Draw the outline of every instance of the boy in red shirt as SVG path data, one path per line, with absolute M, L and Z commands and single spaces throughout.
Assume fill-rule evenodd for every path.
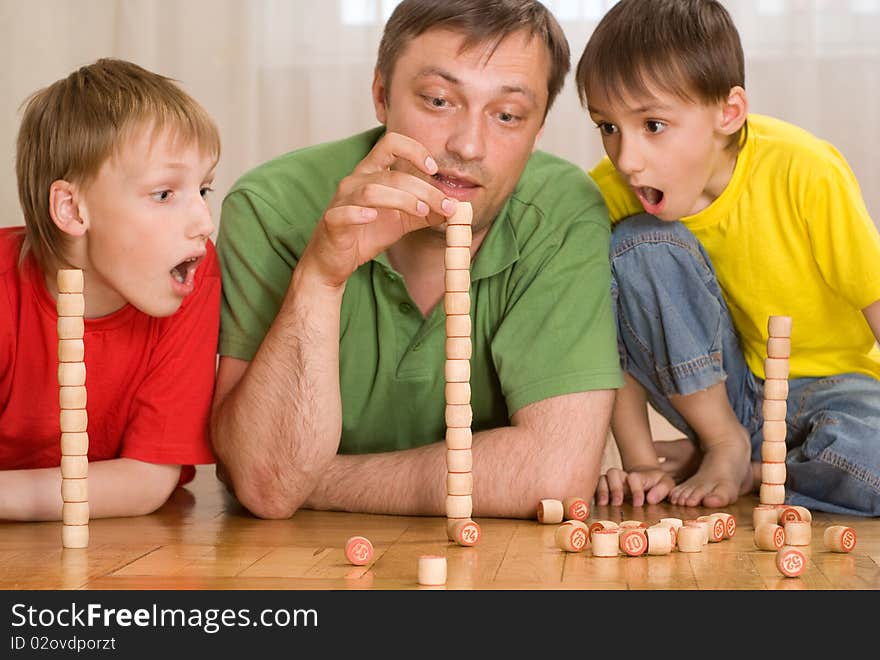
M 122 60 L 102 59 L 39 91 L 28 100 L 18 137 L 16 170 L 25 226 L 0 229 L 0 520 L 59 520 L 62 507 L 60 457 L 56 272 L 61 268 L 79 268 L 84 272 L 86 382 L 89 443 L 89 504 L 92 518 L 148 514 L 163 504 L 177 485 L 192 480 L 195 464 L 213 463 L 207 433 L 219 320 L 220 272 L 210 236 L 214 227 L 206 200 L 221 147 L 217 127 L 202 107 L 169 79 Z

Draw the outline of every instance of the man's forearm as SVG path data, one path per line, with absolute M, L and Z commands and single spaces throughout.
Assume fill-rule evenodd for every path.
M 326 466 L 336 453 L 341 433 L 341 406 L 338 371 L 340 308 L 343 288 L 333 289 L 311 282 L 298 266 L 279 312 L 257 353 L 242 377 L 215 409 L 212 422 L 212 435 L 215 451 L 240 501 L 255 514 L 266 517 L 286 517 L 292 515 L 311 491 Z
M 308 508 L 384 514 L 446 516 L 446 444 L 441 441 L 422 448 L 377 454 L 357 455 L 339 455 L 334 458 L 317 487 L 304 505 Z M 566 481 L 562 473 L 576 467 L 579 462 L 593 463 L 588 457 L 576 458 L 567 466 L 558 466 L 560 479 L 553 480 L 553 470 L 546 462 L 548 457 L 534 451 L 529 430 L 512 427 L 503 427 L 475 434 L 473 443 L 474 505 L 473 516 L 524 518 L 534 517 L 538 500 L 545 498 L 563 498 L 572 495 L 592 496 L 598 476 L 598 456 L 596 460 L 596 474 L 592 476 L 584 468 L 581 482 L 585 485 L 577 492 L 567 492 L 559 486 Z M 584 494 L 589 487 L 589 495 Z
M 126 458 L 90 462 L 87 486 L 90 518 L 119 517 L 149 514 L 163 504 L 175 487 L 179 479 L 180 467 L 176 465 L 159 465 Z M 50 468 L 0 471 L 0 520 L 39 521 L 60 520 L 62 515 L 61 476 L 60 467 Z
M 474 516 L 526 518 L 534 517 L 538 500 L 545 498 L 561 498 L 576 495 L 591 499 L 596 486 L 601 458 L 607 436 L 608 420 L 613 393 L 607 392 L 601 405 L 602 409 L 577 435 L 558 433 L 550 421 L 539 431 L 521 426 L 504 427 L 478 433 L 473 437 Z M 309 508 L 387 514 L 444 516 L 446 492 L 446 445 L 442 441 L 420 448 L 379 454 L 357 455 L 339 455 L 333 458 L 317 486 L 304 505 Z

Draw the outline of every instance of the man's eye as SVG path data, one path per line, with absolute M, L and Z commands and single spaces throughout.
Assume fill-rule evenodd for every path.
M 646 122 L 646 127 L 649 133 L 656 134 L 662 133 L 666 128 L 666 124 L 662 122 L 654 120 L 650 120 Z
M 504 123 L 513 123 L 517 121 L 519 117 L 509 112 L 501 112 L 498 116 L 500 121 Z
M 447 101 L 443 98 L 439 97 L 427 97 L 430 104 L 435 107 L 444 107 L 447 105 Z

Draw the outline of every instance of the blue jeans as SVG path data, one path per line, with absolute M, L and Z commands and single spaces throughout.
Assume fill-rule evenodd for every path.
M 761 461 L 763 382 L 749 370 L 712 265 L 704 249 L 690 231 L 679 222 L 665 222 L 649 215 L 638 215 L 617 224 L 611 238 L 612 295 L 618 322 L 618 341 L 622 367 L 645 388 L 652 406 L 693 442 L 697 441 L 695 432 L 670 403 L 669 395 L 688 395 L 724 381 L 733 412 L 751 436 L 752 461 Z M 786 502 L 832 513 L 880 516 L 880 381 L 862 374 L 848 373 L 829 377 L 790 379 L 787 406 Z

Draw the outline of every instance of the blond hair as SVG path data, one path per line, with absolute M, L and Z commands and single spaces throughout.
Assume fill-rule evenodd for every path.
M 152 72 L 125 60 L 105 58 L 75 71 L 68 76 L 33 94 L 27 99 L 17 141 L 16 172 L 19 196 L 26 226 L 22 257 L 30 251 L 44 271 L 56 264 L 67 264 L 64 254 L 65 236 L 52 221 L 49 206 L 49 192 L 52 183 L 59 179 L 85 186 L 95 177 L 106 160 L 117 151 L 136 128 L 152 126 L 154 131 L 170 130 L 186 143 L 195 143 L 201 151 L 218 159 L 220 154 L 219 131 L 208 113 L 170 78 Z

